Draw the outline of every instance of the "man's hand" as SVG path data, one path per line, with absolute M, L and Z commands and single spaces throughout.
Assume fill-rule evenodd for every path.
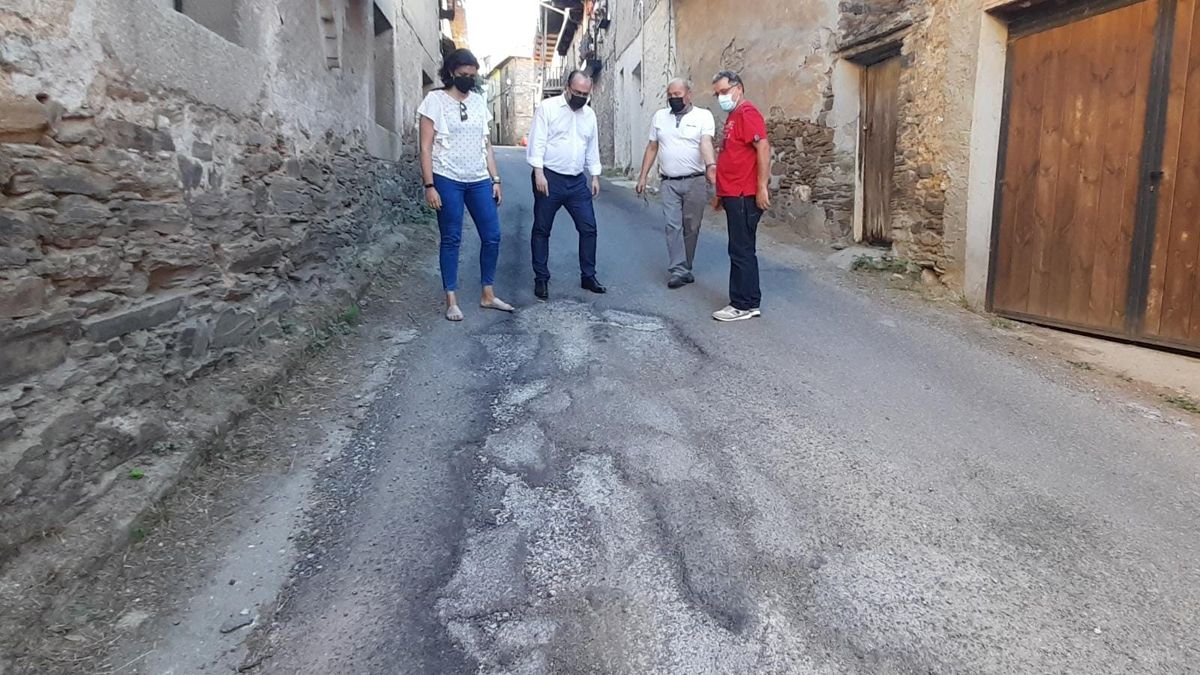
M 637 185 L 635 187 L 635 191 L 638 195 L 642 195 L 645 191 L 647 186 L 647 180 L 644 176 L 639 178 Z
M 540 168 L 535 171 L 535 185 L 538 192 L 545 196 L 549 196 L 549 189 L 548 182 L 544 173 Z
M 591 192 L 593 197 L 599 196 L 600 191 L 600 180 L 599 176 L 593 176 L 591 183 Z
M 714 210 L 719 211 L 723 209 L 722 201 L 720 196 L 714 196 L 711 201 L 711 205 Z
M 493 197 L 497 205 L 497 206 L 501 205 L 503 200 L 501 184 L 497 183 L 493 183 Z
M 435 211 L 440 211 L 442 204 L 439 192 L 433 187 L 425 189 L 425 198 L 428 205 Z
M 770 197 L 768 188 L 764 187 L 760 187 L 757 192 L 756 199 L 756 205 L 760 210 L 765 211 L 770 208 Z

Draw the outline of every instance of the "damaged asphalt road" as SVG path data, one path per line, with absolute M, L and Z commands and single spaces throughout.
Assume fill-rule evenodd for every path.
M 406 349 L 403 366 L 379 391 L 355 437 L 332 463 L 312 498 L 310 535 L 297 555 L 295 582 L 281 594 L 272 624 L 259 629 L 248 661 L 266 673 L 531 673 L 1183 672 L 1200 662 L 1198 439 L 1188 424 L 1149 420 L 1128 408 L 1121 392 L 1090 390 L 915 313 L 859 296 L 764 257 L 764 319 L 721 325 L 707 317 L 723 304 L 727 262 L 720 233 L 704 233 L 695 286 L 667 291 L 659 212 L 612 188 L 600 198 L 600 272 L 611 293 L 590 297 L 576 287 L 573 228 L 561 219 L 555 231 L 551 303 L 534 303 L 527 268 L 530 200 L 519 154 L 505 150 L 500 158 L 508 187 L 500 290 L 523 309 L 511 316 L 470 309 L 463 325 L 436 322 Z M 474 285 L 474 264 L 464 264 L 463 288 Z M 436 298 L 433 270 L 419 281 Z

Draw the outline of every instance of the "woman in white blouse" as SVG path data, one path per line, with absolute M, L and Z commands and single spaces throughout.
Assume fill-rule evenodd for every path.
M 446 298 L 446 319 L 459 322 L 464 318 L 456 298 L 459 254 L 465 212 L 470 212 L 481 241 L 480 259 L 482 290 L 480 307 L 511 312 L 513 307 L 496 297 L 493 288 L 498 259 L 501 236 L 498 207 L 502 200 L 501 183 L 489 138 L 490 112 L 477 84 L 479 62 L 469 50 L 459 49 L 446 56 L 440 74 L 445 88 L 430 92 L 419 106 L 421 165 L 427 203 L 436 211 L 441 236 L 440 251 L 440 267 Z

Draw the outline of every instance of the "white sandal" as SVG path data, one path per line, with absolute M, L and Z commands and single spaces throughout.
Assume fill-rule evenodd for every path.
M 454 322 L 458 322 L 464 319 L 463 313 L 457 305 L 452 305 L 446 311 L 445 316 L 447 320 Z
M 514 307 L 503 301 L 497 298 L 493 298 L 490 302 L 480 302 L 480 307 L 488 309 L 493 309 L 510 313 L 515 312 Z

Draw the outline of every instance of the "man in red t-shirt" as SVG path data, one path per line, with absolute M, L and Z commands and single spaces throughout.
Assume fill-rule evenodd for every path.
M 713 79 L 713 89 L 721 108 L 729 114 L 724 126 L 717 160 L 716 197 L 714 207 L 725 211 L 727 216 L 730 262 L 730 305 L 712 314 L 715 320 L 736 321 L 759 317 L 761 297 L 756 249 L 756 230 L 763 213 L 770 205 L 768 186 L 770 171 L 770 150 L 764 118 L 756 107 L 744 97 L 744 86 L 739 74 L 723 70 Z

